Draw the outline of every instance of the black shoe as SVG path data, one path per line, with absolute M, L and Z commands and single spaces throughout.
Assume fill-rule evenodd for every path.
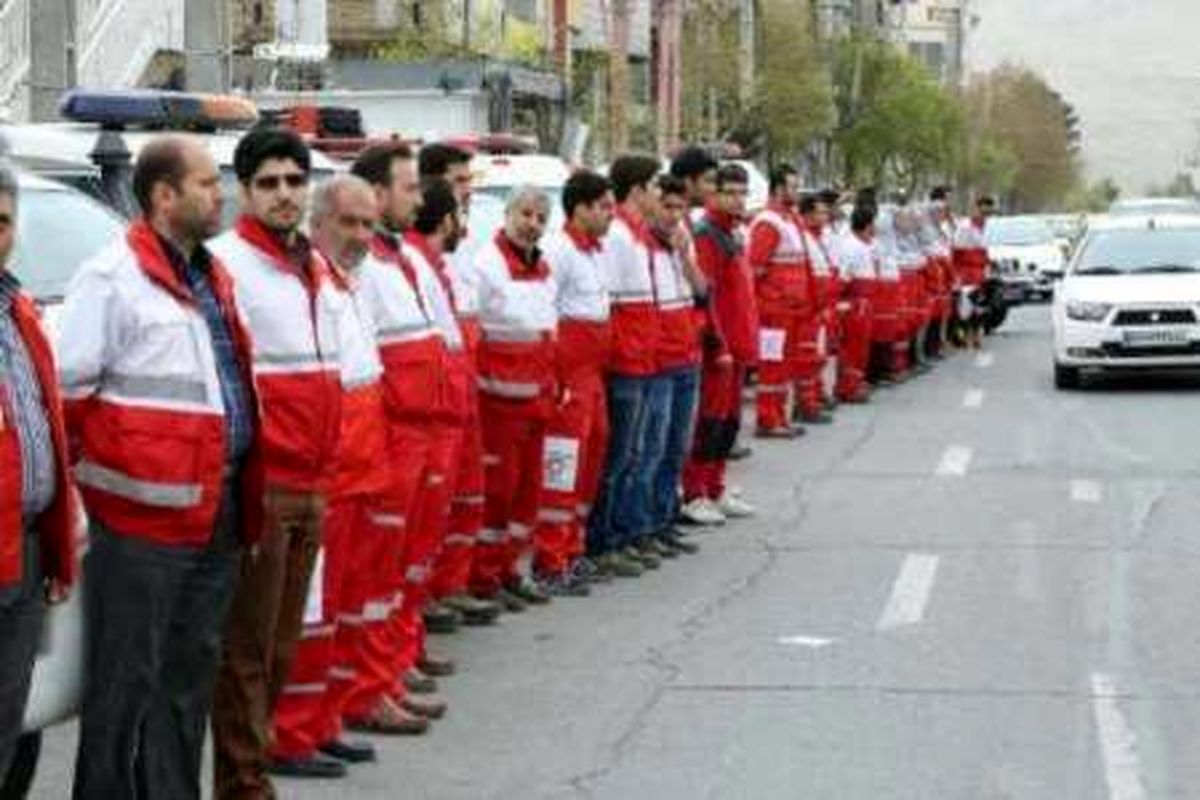
M 653 570 L 660 568 L 662 559 L 653 548 L 646 547 L 643 543 L 639 542 L 629 546 L 624 552 L 628 556 L 641 563 L 645 569 Z
M 679 552 L 670 546 L 659 536 L 651 536 L 646 539 L 647 545 L 652 552 L 664 559 L 672 559 L 678 557 Z
M 342 739 L 336 739 L 319 746 L 318 750 L 326 755 L 343 762 L 352 764 L 376 762 L 377 758 L 375 747 L 367 742 L 349 741 Z
M 341 761 L 320 753 L 305 758 L 287 759 L 272 759 L 267 766 L 268 773 L 278 776 L 311 779 L 331 779 L 342 778 L 347 775 L 346 765 Z
M 573 577 L 571 572 L 563 575 L 539 579 L 539 583 L 551 597 L 590 597 L 591 591 L 585 579 Z
M 528 605 L 522 598 L 505 588 L 501 588 L 496 595 L 496 599 L 500 604 L 504 611 L 508 613 L 520 613 L 525 611 Z
M 551 596 L 533 579 L 526 576 L 505 586 L 506 590 L 528 604 L 537 605 L 543 605 L 550 602 Z
M 812 415 L 806 415 L 802 418 L 804 423 L 810 425 L 827 425 L 833 423 L 834 417 L 828 413 L 823 411 Z
M 693 554 L 698 553 L 700 549 L 699 545 L 672 531 L 665 533 L 660 536 L 660 541 L 668 548 L 675 551 L 678 554 Z
M 742 460 L 749 457 L 752 453 L 752 449 L 748 446 L 744 445 L 735 445 L 730 451 L 727 457 L 730 460 Z
M 462 594 L 446 598 L 443 602 L 443 605 L 452 609 L 460 615 L 464 625 L 473 626 L 493 625 L 501 614 L 501 606 L 496 602 L 478 599 L 466 594 Z
M 462 620 L 461 615 L 456 611 L 449 607 L 439 603 L 432 603 L 423 611 L 423 617 L 427 633 L 435 634 L 448 634 L 456 632 Z

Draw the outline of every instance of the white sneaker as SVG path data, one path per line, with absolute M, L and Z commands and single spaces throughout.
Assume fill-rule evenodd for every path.
M 723 498 L 719 501 L 718 507 L 725 517 L 732 518 L 744 518 L 753 516 L 757 513 L 755 508 L 750 504 L 741 498 L 727 492 Z
M 725 523 L 725 516 L 713 502 L 705 498 L 698 498 L 682 506 L 680 510 L 680 516 L 686 520 L 696 525 L 707 526 L 721 525 Z

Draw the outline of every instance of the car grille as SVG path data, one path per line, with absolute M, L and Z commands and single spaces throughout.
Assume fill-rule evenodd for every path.
M 1121 326 L 1191 324 L 1196 323 L 1196 313 L 1190 308 L 1176 308 L 1174 309 L 1127 309 L 1119 311 L 1114 320 L 1114 325 Z

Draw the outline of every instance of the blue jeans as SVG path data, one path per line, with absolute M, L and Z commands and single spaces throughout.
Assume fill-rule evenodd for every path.
M 665 376 L 671 385 L 668 419 L 663 455 L 654 478 L 652 494 L 652 533 L 661 533 L 669 529 L 677 516 L 679 503 L 678 491 L 683 467 L 692 443 L 699 389 L 699 368 L 688 367 L 670 372 Z
M 642 417 L 635 457 L 632 490 L 627 502 L 617 508 L 617 527 L 622 536 L 621 545 L 627 545 L 640 538 L 658 533 L 656 509 L 657 501 L 657 478 L 665 456 L 672 413 L 672 394 L 674 383 L 672 375 L 663 373 L 647 378 L 643 400 Z
M 597 497 L 589 523 L 588 538 L 588 553 L 598 555 L 624 546 L 622 531 L 618 527 L 624 514 L 620 510 L 628 504 L 632 492 L 638 447 L 644 416 L 643 412 L 648 378 L 617 376 L 608 378 L 607 396 L 610 431 L 606 457 Z

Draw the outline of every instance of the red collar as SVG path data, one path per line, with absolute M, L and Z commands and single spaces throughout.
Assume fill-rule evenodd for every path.
M 278 268 L 289 273 L 296 274 L 307 280 L 310 273 L 315 277 L 321 271 L 318 264 L 323 261 L 315 252 L 306 238 L 297 232 L 297 247 L 289 249 L 278 233 L 266 227 L 256 218 L 243 213 L 235 221 L 235 230 L 244 240 L 266 257 Z
M 980 217 L 972 216 L 970 220 L 972 225 L 981 231 L 985 229 L 986 225 L 986 217 Z
M 442 272 L 445 268 L 444 255 L 433 247 L 428 237 L 414 230 L 410 230 L 404 234 L 404 241 L 413 246 L 438 273 Z
M 515 279 L 530 280 L 543 280 L 549 277 L 549 269 L 538 248 L 534 248 L 534 264 L 530 264 L 524 254 L 520 252 L 501 228 L 497 233 L 494 240 L 506 262 L 511 276 Z
M 569 238 L 579 250 L 585 253 L 597 253 L 601 251 L 602 247 L 600 239 L 579 229 L 569 221 L 564 223 L 563 230 Z
M 630 211 L 623 204 L 616 209 L 615 216 L 627 225 L 635 239 L 648 246 L 652 244 L 653 238 L 650 229 L 643 217 Z
M 767 208 L 779 214 L 785 218 L 789 218 L 795 215 L 796 209 L 794 205 L 788 205 L 777 200 L 770 200 L 767 205 Z
M 713 205 L 709 205 L 706 209 L 706 215 L 710 222 L 728 233 L 732 233 L 736 227 L 736 221 L 733 216 L 717 208 Z
M 194 299 L 190 291 L 181 279 L 164 248 L 161 239 L 144 217 L 137 217 L 126 232 L 126 241 L 134 253 L 141 269 L 150 279 L 181 301 L 193 303 Z

